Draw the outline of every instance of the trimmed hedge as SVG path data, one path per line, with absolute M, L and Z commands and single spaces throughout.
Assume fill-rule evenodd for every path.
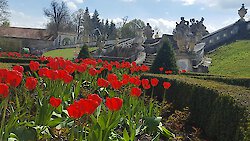
M 40 63 L 48 63 L 46 62 L 48 61 L 42 62 L 38 59 L 34 58 L 20 58 L 6 57 L 0 57 L 0 62 L 5 63 L 30 63 L 30 61 L 36 61 Z
M 250 90 L 244 87 L 228 85 L 224 83 L 207 80 L 204 80 L 192 78 L 186 76 L 170 75 L 144 74 L 143 73 L 142 78 L 148 78 L 148 79 L 156 77 L 162 82 L 165 81 L 169 81 L 172 85 L 167 92 L 166 99 L 173 103 L 174 107 L 177 109 L 181 109 L 185 107 L 189 107 L 191 112 L 191 121 L 192 121 L 203 130 L 206 135 L 212 140 L 225 141 L 233 141 L 250 140 L 250 124 Z M 160 100 L 163 94 L 163 90 L 162 86 L 159 86 L 154 89 L 154 93 Z
M 249 89 L 250 85 L 250 78 L 248 77 L 241 77 L 225 76 L 216 75 L 206 74 L 208 75 L 204 74 L 199 74 L 199 72 L 196 76 L 196 73 L 188 73 L 183 75 L 186 75 L 192 78 L 202 79 L 207 80 L 211 80 L 225 83 L 231 85 L 235 85 L 248 87 Z

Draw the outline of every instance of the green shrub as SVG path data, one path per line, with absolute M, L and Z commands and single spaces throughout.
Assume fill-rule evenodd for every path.
M 193 122 L 202 129 L 207 136 L 212 140 L 225 141 L 233 141 L 250 140 L 249 136 L 250 130 L 249 131 L 250 113 L 250 100 L 249 93 L 250 95 L 250 90 L 244 87 L 229 85 L 222 83 L 213 81 L 197 79 L 184 76 L 169 75 L 144 74 L 141 78 L 148 78 L 157 77 L 161 82 L 165 81 L 169 81 L 172 85 L 167 92 L 166 100 L 167 99 L 174 104 L 173 105 L 176 109 L 181 109 L 185 107 L 190 107 L 191 116 L 190 117 Z M 154 94 L 158 94 L 157 95 L 160 100 L 163 94 L 163 90 L 162 86 L 159 86 L 154 89 Z
M 150 69 L 150 72 L 153 73 L 161 73 L 159 69 L 161 67 L 165 68 L 169 70 L 173 70 L 171 71 L 176 72 L 178 71 L 175 58 L 174 52 L 172 47 L 167 37 L 163 37 L 161 42 L 161 46 L 153 63 Z
M 210 74 L 206 74 L 192 73 L 185 73 L 187 74 L 183 74 L 192 78 L 194 78 L 208 80 L 212 80 L 214 81 L 221 82 L 231 85 L 244 86 L 249 88 L 250 86 L 250 78 L 248 77 L 242 77 L 226 76 L 214 75 Z
M 88 48 L 87 44 L 86 46 L 85 44 L 81 49 L 77 58 L 78 59 L 83 59 L 90 58 L 90 54 Z

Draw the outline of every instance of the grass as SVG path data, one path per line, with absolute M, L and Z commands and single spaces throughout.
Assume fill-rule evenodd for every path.
M 59 57 L 63 57 L 65 59 L 70 59 L 70 60 L 74 58 L 75 58 L 75 54 L 77 56 L 80 51 L 80 48 L 69 48 L 65 49 L 60 49 L 49 51 L 43 54 L 44 56 Z M 89 50 L 90 52 L 97 49 L 97 47 L 90 47 Z
M 229 75 L 243 77 L 250 77 L 250 40 L 244 40 L 242 41 L 238 41 L 228 45 L 222 46 L 212 53 L 207 56 L 211 58 L 212 58 L 212 63 L 209 69 L 209 73 L 214 74 L 225 75 Z

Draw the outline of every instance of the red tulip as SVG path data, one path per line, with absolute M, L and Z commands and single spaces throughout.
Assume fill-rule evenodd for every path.
M 117 111 L 121 109 L 123 102 L 123 100 L 122 99 L 117 97 L 112 98 L 108 98 L 107 96 L 106 100 L 106 104 L 107 108 L 111 111 Z
M 141 71 L 144 72 L 149 71 L 150 70 L 148 66 L 144 65 L 143 64 L 140 68 Z
M 92 77 L 93 76 L 97 75 L 97 70 L 95 68 L 91 68 L 89 69 L 89 73 Z
M 141 89 L 137 87 L 133 87 L 132 89 L 131 87 L 131 91 L 130 95 L 132 96 L 139 97 L 141 95 L 142 91 Z
M 80 99 L 79 104 L 80 110 L 83 111 L 81 112 L 85 114 L 85 113 L 89 115 L 94 113 L 97 107 L 99 106 L 98 101 L 91 99 Z
M 36 78 L 32 77 L 28 77 L 27 76 L 26 81 L 25 87 L 29 90 L 31 91 L 31 90 L 35 89 L 38 82 Z
M 7 76 L 7 74 L 8 70 L 6 69 L 0 69 L 0 83 L 3 82 L 1 83 L 5 83 Z
M 50 99 L 50 102 L 51 106 L 55 107 L 56 108 L 61 104 L 62 100 L 59 98 L 55 98 L 53 95 Z
M 98 78 L 97 83 L 97 84 L 99 87 L 103 87 L 107 88 L 109 86 L 109 82 L 106 80 L 102 78 Z
M 148 79 L 142 79 L 141 83 L 142 81 L 142 87 L 147 90 L 148 89 L 152 88 L 151 87 L 151 86 Z
M 73 76 L 70 75 L 70 74 L 66 74 L 68 75 L 63 76 L 62 81 L 63 79 L 64 83 L 68 84 L 73 80 Z
M 9 89 L 8 85 L 1 83 L 0 84 L 0 97 L 2 95 L 4 98 L 8 96 L 9 94 Z
M 74 118 L 79 118 L 83 115 L 82 114 L 79 108 L 78 104 L 74 103 L 72 104 L 68 107 L 65 109 L 68 111 L 69 117 Z
M 169 89 L 171 85 L 172 84 L 168 82 L 164 82 L 163 85 L 163 86 L 165 89 Z
M 117 90 L 121 88 L 122 86 L 122 82 L 118 80 L 113 80 L 115 81 L 111 81 L 110 83 L 112 87 L 112 88 Z
M 151 85 L 154 87 L 158 85 L 159 80 L 156 78 L 152 78 L 151 81 Z
M 47 71 L 50 70 L 46 67 L 44 68 L 40 68 L 38 72 L 38 75 L 41 77 L 45 77 L 47 75 Z
M 186 73 L 188 71 L 184 70 L 181 70 L 181 73 Z
M 172 70 L 166 70 L 165 73 L 168 74 L 172 74 L 173 73 Z
M 13 71 L 9 71 L 7 72 L 6 83 L 11 85 L 12 87 L 16 87 L 21 83 L 22 79 L 22 74 L 19 72 L 15 70 L 11 70 Z
M 136 77 L 131 77 L 129 80 L 131 84 L 133 84 L 137 86 L 140 86 L 141 85 L 141 81 L 140 78 L 135 76 Z
M 71 65 L 67 65 L 69 66 L 66 66 L 65 70 L 70 74 L 71 74 L 77 69 L 73 66 Z
M 107 79 L 109 82 L 113 81 L 117 81 L 118 79 L 118 78 L 116 74 L 108 74 Z
M 16 65 L 13 67 L 13 70 L 15 70 L 21 73 L 25 72 L 24 71 L 24 68 L 22 66 Z
M 37 71 L 38 70 L 40 66 L 39 62 L 33 61 L 31 61 L 29 65 L 31 71 Z
M 161 67 L 158 69 L 162 72 L 164 68 L 162 67 Z
M 91 99 L 97 102 L 98 104 L 99 106 L 102 101 L 102 99 L 98 96 L 100 95 L 94 94 L 90 94 L 86 97 L 89 99 Z

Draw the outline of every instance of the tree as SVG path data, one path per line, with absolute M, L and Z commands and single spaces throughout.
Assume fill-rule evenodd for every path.
M 50 5 L 50 8 L 46 9 L 44 9 L 44 15 L 50 18 L 50 24 L 49 22 L 48 26 L 51 27 L 52 32 L 57 38 L 58 32 L 63 30 L 64 26 L 68 25 L 67 21 L 70 20 L 68 7 L 67 7 L 65 2 L 58 3 L 57 1 L 53 0 Z
M 93 30 L 97 28 L 100 30 L 100 26 L 101 22 L 100 24 L 99 14 L 97 10 L 95 10 L 91 20 L 92 21 L 93 29 Z
M 83 20 L 84 14 L 84 10 L 83 9 L 79 9 L 79 10 L 75 12 L 72 14 L 73 20 L 76 30 L 76 31 L 78 35 L 78 40 L 80 36 L 83 31 L 83 22 L 84 18 Z
M 162 67 L 168 70 L 171 70 L 176 73 L 178 70 L 176 63 L 175 56 L 173 49 L 170 43 L 169 42 L 168 37 L 165 35 L 163 35 L 161 43 L 161 45 L 160 49 L 159 49 L 156 57 L 150 69 L 150 72 L 153 73 L 160 73 L 162 72 L 158 69 L 161 67 Z
M 92 25 L 90 16 L 89 12 L 88 7 L 86 7 L 83 17 L 83 28 L 84 26 L 83 34 L 85 39 L 83 40 L 87 41 L 85 40 L 89 41 L 89 37 L 92 36 Z
M 5 22 L 8 22 L 8 18 L 7 17 L 9 16 L 8 7 L 8 1 L 6 0 L 0 0 L 0 25 Z
M 117 35 L 117 30 L 115 24 L 114 25 L 113 21 L 111 21 L 108 33 L 108 39 L 112 40 L 116 39 Z
M 84 59 L 92 57 L 91 56 L 89 52 L 88 47 L 87 45 L 84 45 L 81 49 L 77 58 L 78 59 Z
M 145 23 L 141 20 L 139 19 L 135 19 L 125 24 L 124 25 L 121 29 L 121 34 L 122 38 L 135 38 L 137 34 L 139 31 L 140 30 L 145 27 Z

